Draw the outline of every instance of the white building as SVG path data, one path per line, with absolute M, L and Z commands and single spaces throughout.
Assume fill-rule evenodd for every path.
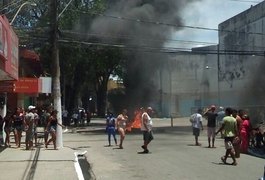
M 264 57 L 265 41 L 265 1 L 219 24 L 219 45 L 192 49 L 192 52 L 180 53 L 171 54 L 167 61 L 157 74 L 157 86 L 159 94 L 157 100 L 159 104 L 157 108 L 163 116 L 177 115 L 182 116 L 190 115 L 191 111 L 195 108 L 208 106 L 212 104 L 219 106 L 228 106 L 240 108 L 245 108 L 249 110 L 254 109 L 260 112 L 265 104 L 265 61 Z

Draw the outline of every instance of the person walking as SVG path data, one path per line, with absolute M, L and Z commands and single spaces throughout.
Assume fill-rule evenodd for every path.
M 122 149 L 123 149 L 123 142 L 125 138 L 126 125 L 128 120 L 127 111 L 127 109 L 123 109 L 122 113 L 119 115 L 118 115 L 116 123 L 116 127 L 120 135 L 120 141 L 119 148 Z
M 235 153 L 235 157 L 238 158 L 240 158 L 240 145 L 242 141 L 242 138 L 240 133 L 242 128 L 243 118 L 243 117 L 246 113 L 245 110 L 241 109 L 237 111 L 237 110 L 234 109 L 233 117 L 235 117 L 237 123 L 237 127 L 238 133 L 236 137 L 234 139 L 233 144 Z
M 64 127 L 63 125 L 58 122 L 57 115 L 58 111 L 57 110 L 53 110 L 51 113 L 50 117 L 49 117 L 47 126 L 45 131 L 49 132 L 51 134 L 51 138 L 49 139 L 45 145 L 46 148 L 48 148 L 49 143 L 53 141 L 54 149 L 57 150 L 56 143 L 56 137 L 57 139 L 56 135 L 57 125 L 61 125 L 59 126 Z
M 153 139 L 154 139 L 152 131 L 152 123 L 153 125 L 151 116 L 153 112 L 153 111 L 151 107 L 148 107 L 145 112 L 144 108 L 143 111 L 141 118 L 141 130 L 143 133 L 143 140 L 144 142 L 142 146 L 141 147 L 145 150 L 141 153 L 149 153 L 148 146 Z
M 14 131 L 15 141 L 17 148 L 20 148 L 21 144 L 21 142 L 22 132 L 25 125 L 25 120 L 23 112 L 23 109 L 19 107 L 17 107 L 15 113 L 13 114 L 14 124 L 13 123 L 14 127 Z
M 199 144 L 198 138 L 200 135 L 200 130 L 203 130 L 202 117 L 202 110 L 200 109 L 198 109 L 196 113 L 192 114 L 190 117 L 190 121 L 192 124 L 193 134 L 195 138 L 195 144 L 196 146 L 200 146 L 201 144 L 200 142 Z
M 115 118 L 111 112 L 108 112 L 108 114 L 106 118 L 106 129 L 108 136 L 108 142 L 110 147 L 111 145 L 111 136 L 113 136 L 115 143 L 116 146 L 117 144 L 117 142 L 115 128 Z
M 223 130 L 224 130 L 224 142 L 226 150 L 226 152 L 225 154 L 221 159 L 224 164 L 227 164 L 227 159 L 229 155 L 231 156 L 233 161 L 231 164 L 232 165 L 237 165 L 237 160 L 236 162 L 235 154 L 233 148 L 233 141 L 238 132 L 237 131 L 237 125 L 236 120 L 232 115 L 233 111 L 232 108 L 228 107 L 225 111 L 226 115 L 223 120 L 223 124 L 222 125 L 216 133 L 217 134 Z
M 203 116 L 206 117 L 207 121 L 207 128 L 208 144 L 208 148 L 215 148 L 214 143 L 215 143 L 215 139 L 216 123 L 216 119 L 218 115 L 215 111 L 216 109 L 215 105 L 213 105 L 208 109 L 207 109 L 205 113 L 204 112 Z M 212 141 L 212 145 L 211 147 L 211 143 Z
M 53 107 L 49 106 L 50 107 L 47 107 L 43 113 L 43 119 L 44 135 L 44 145 L 46 145 L 48 141 L 49 133 L 50 132 L 46 131 L 46 128 L 48 124 L 49 119 L 53 110 Z

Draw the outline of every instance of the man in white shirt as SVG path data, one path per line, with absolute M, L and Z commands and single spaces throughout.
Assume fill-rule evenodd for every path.
M 140 146 L 145 150 L 141 153 L 149 153 L 148 147 L 147 149 L 149 143 L 153 140 L 152 125 L 152 121 L 151 117 L 150 117 L 153 111 L 151 107 L 148 107 L 146 110 L 146 112 L 144 108 L 142 108 L 143 111 L 141 119 L 141 130 L 143 133 L 143 135 L 144 145 Z
M 26 133 L 25 142 L 26 146 L 26 150 L 29 150 L 33 148 L 33 142 L 34 130 L 33 128 L 35 123 L 34 122 L 34 114 L 33 112 L 35 108 L 35 106 L 30 105 L 28 108 L 28 112 L 27 112 L 25 117 L 26 125 L 26 130 L 25 128 Z
M 195 144 L 196 146 L 200 146 L 201 145 L 198 141 L 198 138 L 200 134 L 200 129 L 203 130 L 202 119 L 202 110 L 200 109 L 198 109 L 197 113 L 192 114 L 190 117 L 190 122 L 192 123 L 193 133 L 194 137 L 195 135 Z

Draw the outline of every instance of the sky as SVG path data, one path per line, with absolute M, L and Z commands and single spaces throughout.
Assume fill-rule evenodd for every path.
M 198 1 L 187 6 L 182 12 L 182 18 L 185 26 L 203 27 L 208 28 L 214 29 L 218 29 L 218 24 L 219 24 L 232 17 L 248 9 L 253 5 L 254 6 L 263 0 L 201 0 L 203 1 Z M 218 43 L 218 32 L 211 30 L 202 30 L 196 29 L 184 28 L 184 29 L 175 33 L 171 38 L 175 40 L 180 40 L 202 42 L 208 42 L 216 44 Z M 184 47 L 189 48 L 210 45 L 212 44 L 196 43 L 185 43 L 171 42 L 165 45 L 171 47 L 180 47 L 182 48 Z

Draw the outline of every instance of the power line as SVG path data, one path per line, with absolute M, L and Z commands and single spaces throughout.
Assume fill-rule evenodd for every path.
M 139 38 L 138 36 L 134 36 L 130 35 L 131 36 L 119 35 L 115 35 L 115 36 L 111 34 L 93 33 L 84 33 L 76 32 L 67 30 L 63 30 L 60 32 L 65 33 L 63 32 L 75 35 L 80 35 L 96 37 L 101 38 L 117 39 L 134 40 L 136 39 L 134 38 Z M 160 39 L 158 38 L 154 39 L 150 39 L 141 37 L 141 40 L 145 41 L 158 42 L 163 42 L 167 41 L 167 42 L 171 41 L 172 42 L 189 43 L 204 45 L 217 45 L 217 43 L 209 42 L 196 41 L 182 40 L 172 39 L 168 38 Z
M 153 21 L 149 20 L 139 19 L 134 18 L 117 16 L 104 14 L 99 12 L 93 11 L 85 12 L 87 11 L 75 10 L 70 10 L 72 11 L 79 12 L 85 14 L 89 14 L 89 13 L 103 17 L 115 19 L 117 20 L 128 21 L 139 23 L 147 24 L 160 25 L 172 27 L 183 28 L 195 29 L 200 30 L 213 31 L 220 32 L 237 33 L 251 34 L 258 35 L 265 35 L 264 33 L 252 32 L 237 31 L 229 30 L 221 30 L 214 28 L 202 27 L 198 26 L 180 25 L 169 23 L 162 22 L 158 21 Z
M 158 47 L 137 43 L 135 46 L 129 45 L 122 43 L 118 44 L 113 41 L 114 42 L 105 41 L 107 42 L 102 42 L 102 37 L 100 37 L 100 41 L 98 41 L 99 39 L 95 39 L 91 38 L 89 40 L 85 41 L 84 42 L 84 37 L 78 37 L 82 40 L 76 40 L 76 37 L 73 41 L 73 37 L 68 37 L 68 38 L 64 36 L 64 38 L 60 38 L 61 42 L 76 43 L 80 42 L 80 44 L 93 45 L 107 46 L 112 47 L 117 47 L 122 48 L 128 47 L 136 49 L 149 49 L 161 51 L 161 50 L 166 51 L 180 51 L 178 50 L 185 51 L 192 51 L 191 48 L 179 47 L 174 47 L 166 46 L 160 47 L 162 46 L 156 46 Z M 242 53 L 249 55 L 257 54 L 258 55 L 262 54 L 263 57 L 264 52 L 263 50 L 257 51 L 259 50 L 251 50 L 253 51 L 245 50 L 237 50 L 233 49 L 221 49 L 220 48 L 219 53 L 225 54 L 224 53 L 244 54 Z M 24 39 L 36 39 L 40 40 L 45 41 L 49 38 L 48 37 L 42 36 L 31 36 L 29 37 L 24 37 Z M 202 52 L 206 52 L 216 54 L 217 50 L 202 49 L 194 48 L 193 46 L 193 50 Z M 124 38 L 129 39 L 134 39 L 135 37 L 124 36 Z M 94 36 L 99 36 L 99 34 L 89 34 L 87 35 Z M 236 45 L 231 45 L 230 47 L 237 46 L 242 47 L 244 46 Z M 117 38 L 121 39 L 121 37 L 111 37 L 112 39 Z M 70 32 L 70 33 L 79 34 L 81 33 Z M 184 41 L 180 41 L 181 43 L 186 42 Z M 23 36 L 19 38 L 23 39 Z M 147 39 L 148 40 L 152 41 L 153 40 Z M 261 48 L 265 48 L 263 47 L 258 47 Z M 144 41 L 146 41 L 145 38 Z
M 130 36 L 126 35 L 109 34 L 95 33 L 85 33 L 68 30 L 60 30 L 62 37 L 66 37 L 68 35 L 66 34 L 74 35 L 76 38 L 76 34 L 80 39 L 84 40 L 84 38 L 91 37 L 89 38 L 91 39 L 88 38 L 88 40 L 99 38 L 101 40 L 109 40 L 113 39 L 116 41 L 127 40 L 129 40 L 136 41 L 134 40 L 140 37 L 131 35 Z M 154 42 L 161 42 L 169 44 L 170 42 L 174 42 L 184 44 L 189 44 L 190 48 L 188 49 L 195 48 L 197 46 L 195 45 L 208 46 L 217 45 L 217 43 L 211 42 L 195 41 L 183 40 L 167 38 L 160 39 L 158 38 L 153 39 L 141 37 L 141 42 L 147 42 L 145 41 Z M 245 49 L 243 48 L 248 49 L 253 48 L 262 49 L 262 51 L 265 47 L 265 46 L 250 46 L 247 44 L 230 44 L 229 47 L 233 49 L 240 49 L 238 48 Z M 225 48 L 227 46 L 224 44 L 219 43 L 219 47 L 220 46 Z M 34 34 L 34 31 L 28 31 L 29 34 Z M 194 46 L 196 46 L 195 47 L 191 47 Z M 16 28 L 19 29 L 21 28 Z M 69 37 L 72 38 L 74 37 Z M 162 42 L 165 41 L 167 42 Z
M 18 8 L 20 6 L 20 3 L 22 3 L 22 0 L 18 1 L 13 1 L 2 7 L 1 11 L 3 11 L 8 8 L 12 7 L 12 6 L 17 5 L 18 6 L 13 7 L 15 8 Z M 9 14 L 10 12 L 10 11 L 6 13 L 4 14 Z M 19 4 L 19 5 L 18 5 L 16 4 Z
M 95 33 L 84 33 L 76 32 L 68 30 L 62 30 L 61 32 L 80 36 L 81 35 L 82 37 L 80 38 L 83 38 L 83 36 L 89 36 L 92 37 L 100 38 L 101 40 L 105 40 L 105 38 L 112 39 L 116 39 L 131 40 L 135 41 L 136 38 L 140 38 L 138 36 L 134 36 L 130 35 L 131 36 L 107 34 Z M 156 38 L 156 39 L 145 38 L 141 37 L 141 42 L 146 41 L 153 42 L 157 42 L 168 41 L 162 43 L 175 42 L 189 44 L 209 46 L 213 45 L 217 45 L 217 43 L 210 42 L 192 41 L 181 40 L 165 38 L 166 39 L 160 39 Z M 241 45 L 237 44 L 233 45 L 230 44 L 230 47 L 236 48 L 241 47 L 239 48 L 244 48 L 248 47 L 253 48 L 265 48 L 265 46 L 255 46 Z M 219 44 L 220 46 L 225 47 L 225 44 Z
M 152 46 L 136 45 L 135 46 L 131 45 L 121 44 L 115 43 L 94 42 L 82 41 L 80 40 L 63 38 L 64 39 L 59 39 L 59 43 L 63 45 L 64 44 L 79 44 L 87 46 L 99 46 L 122 49 L 128 51 L 134 51 L 150 53 L 157 53 L 182 54 L 197 55 L 195 54 L 204 55 L 228 55 L 249 56 L 258 56 L 263 57 L 265 56 L 265 52 L 263 51 L 253 51 L 239 50 L 235 50 L 221 49 L 217 50 L 194 48 L 192 50 L 189 48 L 164 47 L 156 47 Z M 36 39 L 41 40 L 45 43 L 48 39 L 49 38 L 42 36 L 31 36 L 30 39 Z
M 251 56 L 264 56 L 264 51 L 247 51 L 227 50 L 208 50 L 198 49 L 191 51 L 190 49 L 186 48 L 179 48 L 161 47 L 141 46 L 136 46 L 121 44 L 115 44 L 98 42 L 94 42 L 78 41 L 70 39 L 60 39 L 59 42 L 62 43 L 70 43 L 87 45 L 92 46 L 103 46 L 117 48 L 128 50 L 131 50 L 143 52 L 163 53 L 175 53 L 180 54 L 178 53 L 187 54 L 200 54 L 205 55 L 209 54 L 230 55 Z

